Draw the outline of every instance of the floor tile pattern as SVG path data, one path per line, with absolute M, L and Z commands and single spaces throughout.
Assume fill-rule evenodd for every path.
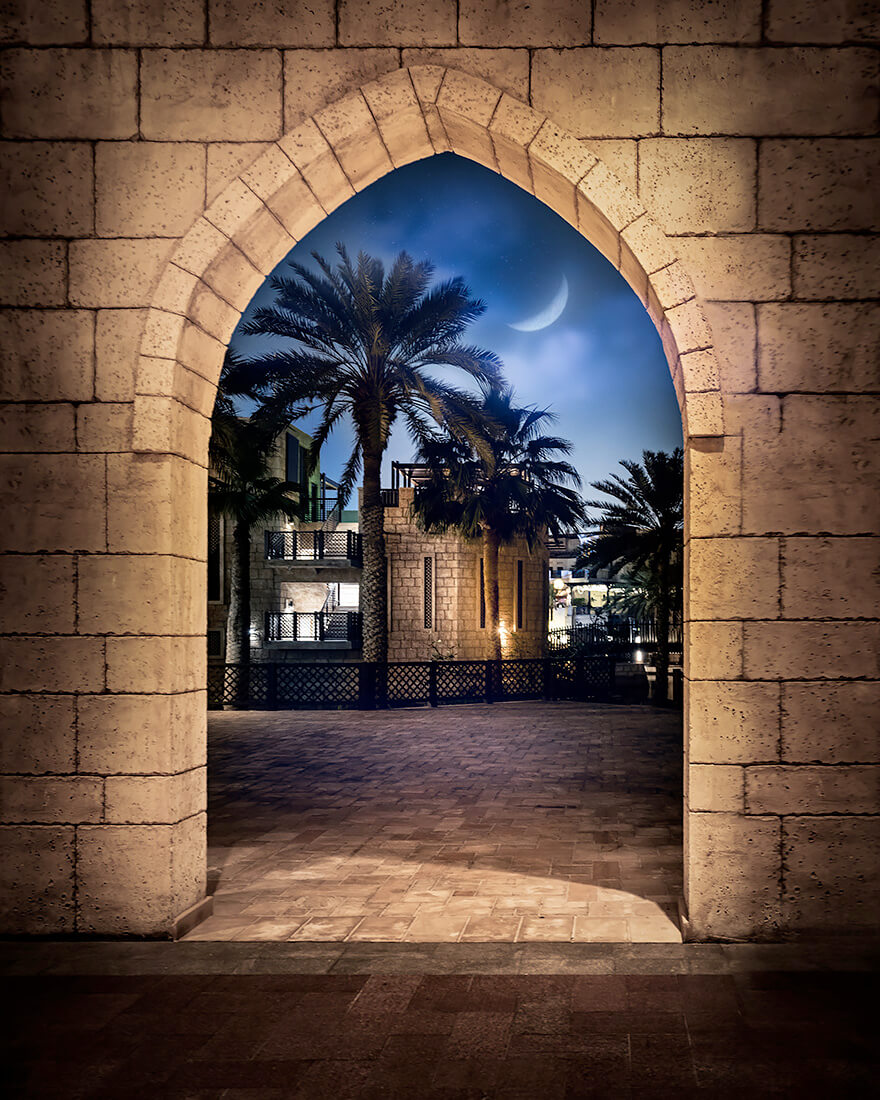
M 213 712 L 209 717 L 209 877 L 215 913 L 187 936 L 191 940 L 393 941 L 408 942 L 524 942 L 681 941 L 674 914 L 681 891 L 681 715 L 649 707 L 530 702 L 377 712 Z

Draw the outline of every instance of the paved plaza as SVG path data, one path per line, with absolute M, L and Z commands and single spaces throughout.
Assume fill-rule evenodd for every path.
M 190 933 L 188 940 L 248 940 L 430 942 L 681 942 L 675 914 L 681 891 L 681 714 L 642 706 L 525 702 L 392 711 L 214 712 L 209 717 L 209 887 L 214 895 L 214 914 Z

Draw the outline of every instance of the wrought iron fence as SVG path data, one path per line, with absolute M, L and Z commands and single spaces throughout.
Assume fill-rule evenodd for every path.
M 358 641 L 361 637 L 361 614 L 356 611 L 321 611 L 317 612 L 267 612 L 265 619 L 265 638 L 267 642 L 290 641 Z
M 314 708 L 369 709 L 535 699 L 609 701 L 615 696 L 615 659 L 597 656 L 573 656 L 495 661 L 373 662 L 291 663 L 252 663 L 249 668 L 238 665 L 210 665 L 208 671 L 208 706 L 213 708 L 280 709 Z
M 354 531 L 296 531 L 266 530 L 265 535 L 265 555 L 267 560 L 289 560 L 308 561 L 323 560 L 329 558 L 350 560 L 354 563 L 361 562 L 361 535 Z
M 587 624 L 551 629 L 548 633 L 548 648 L 551 653 L 574 652 L 613 655 L 620 660 L 632 660 L 636 650 L 650 651 L 656 649 L 657 641 L 656 630 L 653 622 L 628 620 L 623 622 L 607 624 Z M 682 650 L 682 631 L 679 625 L 670 626 L 669 643 L 671 654 L 680 654 Z

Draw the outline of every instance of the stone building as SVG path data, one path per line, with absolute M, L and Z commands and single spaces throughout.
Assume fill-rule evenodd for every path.
M 869 7 L 840 0 L 339 0 L 250 6 L 245 19 L 228 0 L 173 5 L 125 0 L 13 2 L 8 5 L 0 76 L 4 187 L 0 331 L 3 441 L 0 462 L 3 574 L 0 652 L 5 873 L 0 914 L 3 930 L 32 934 L 170 934 L 206 897 L 205 597 L 207 440 L 219 373 L 230 335 L 255 291 L 278 261 L 330 211 L 395 167 L 448 149 L 499 172 L 567 219 L 628 281 L 659 329 L 681 409 L 685 447 L 685 933 L 692 938 L 770 938 L 873 927 L 880 904 L 877 714 L 880 710 L 878 541 L 880 276 L 877 191 L 879 26 Z

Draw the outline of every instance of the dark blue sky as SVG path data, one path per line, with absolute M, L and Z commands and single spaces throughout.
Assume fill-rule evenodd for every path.
M 488 308 L 464 338 L 499 355 L 521 403 L 552 407 L 558 416 L 553 432 L 573 441 L 572 460 L 586 484 L 615 471 L 620 458 L 639 459 L 643 449 L 670 450 L 681 443 L 680 415 L 660 340 L 639 300 L 611 265 L 562 219 L 537 200 L 497 174 L 453 154 L 443 154 L 397 169 L 350 200 L 315 227 L 288 255 L 302 263 L 312 264 L 311 251 L 335 260 L 335 243 L 342 240 L 354 256 L 361 248 L 390 262 L 401 249 L 435 264 L 437 279 L 460 275 Z M 567 304 L 557 320 L 538 331 L 517 331 L 509 326 L 540 313 L 558 296 L 564 275 L 570 288 Z M 322 468 L 330 477 L 337 476 L 352 447 L 348 426 L 335 432 L 322 453 Z M 401 425 L 394 430 L 386 461 L 412 459 L 410 439 Z M 266 349 L 264 340 L 240 335 L 236 329 L 231 344 L 242 354 Z M 257 306 L 271 302 L 272 292 L 266 284 L 256 295 L 243 319 Z M 297 424 L 307 432 L 312 422 L 306 419 Z M 456 372 L 443 375 L 451 381 Z

